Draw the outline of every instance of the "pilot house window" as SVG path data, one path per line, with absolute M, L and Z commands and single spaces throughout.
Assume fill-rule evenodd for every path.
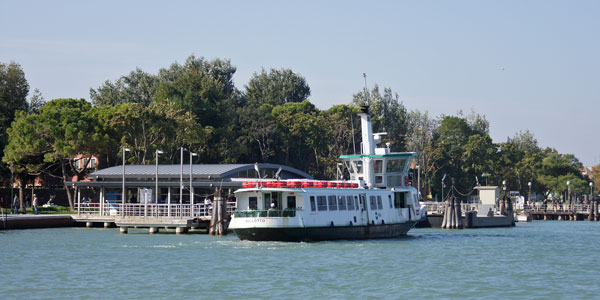
M 257 210 L 257 197 L 249 197 L 249 209 L 252 210 Z

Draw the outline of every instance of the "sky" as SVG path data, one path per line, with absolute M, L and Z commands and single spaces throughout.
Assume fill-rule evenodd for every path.
M 253 74 L 262 70 L 288 68 L 305 77 L 311 89 L 310 101 L 322 110 L 334 105 L 351 103 L 352 95 L 364 88 L 363 72 L 367 74 L 367 86 L 393 89 L 408 110 L 428 111 L 431 116 L 452 115 L 460 111 L 469 114 L 472 110 L 487 117 L 493 142 L 503 142 L 520 132 L 531 131 L 542 147 L 552 147 L 563 153 L 572 153 L 586 166 L 600 164 L 600 55 L 600 1 L 345 1 L 96 1 L 54 1 L 0 0 L 0 63 L 15 61 L 21 65 L 30 86 L 30 96 L 37 87 L 46 100 L 61 98 L 89 98 L 89 89 L 98 87 L 107 80 L 113 81 L 137 68 L 153 74 L 175 62 L 182 63 L 192 53 L 198 57 L 229 59 L 237 69 L 234 79 L 237 88 L 243 90 Z

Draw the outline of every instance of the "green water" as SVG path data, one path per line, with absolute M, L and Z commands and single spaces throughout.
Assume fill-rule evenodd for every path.
M 344 241 L 308 243 L 257 242 L 239 241 L 235 236 L 213 237 L 202 234 L 175 235 L 171 233 L 150 235 L 144 229 L 122 236 L 117 229 L 96 229 L 74 228 L 0 231 L 0 294 L 2 299 L 108 299 L 297 298 L 329 299 L 333 298 L 440 299 L 600 299 L 600 222 L 536 221 L 531 223 L 520 223 L 514 228 L 449 230 L 433 229 L 413 229 L 406 238 L 386 240 Z

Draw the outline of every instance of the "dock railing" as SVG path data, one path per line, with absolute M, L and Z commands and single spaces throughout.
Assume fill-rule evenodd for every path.
M 209 203 L 181 204 L 127 203 L 126 204 L 118 203 L 106 203 L 103 207 L 98 203 L 88 203 L 76 204 L 75 208 L 79 214 L 114 217 L 141 217 L 164 218 L 194 218 L 203 217 L 208 218 L 212 216 L 212 211 L 213 205 Z M 236 202 L 226 202 L 226 210 L 228 215 L 232 215 L 235 210 Z
M 519 209 L 518 211 L 541 212 L 571 213 L 585 214 L 590 212 L 590 205 L 574 204 L 570 205 L 567 203 L 562 204 L 558 203 L 546 204 L 539 202 L 526 205 L 525 204 L 523 210 Z M 425 202 L 427 209 L 427 214 L 443 214 L 446 206 L 446 202 L 433 202 L 429 201 Z M 461 203 L 461 208 L 462 212 L 474 210 L 478 210 L 479 204 L 475 203 Z
M 446 206 L 446 202 L 437 202 L 427 201 L 428 202 L 425 202 L 427 214 L 443 214 Z M 474 203 L 461 203 L 461 210 L 464 212 L 478 209 L 478 204 Z

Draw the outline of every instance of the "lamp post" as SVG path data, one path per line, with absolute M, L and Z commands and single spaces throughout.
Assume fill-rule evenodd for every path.
M 193 218 L 194 210 L 193 211 L 194 202 L 194 193 L 192 184 L 193 182 L 193 176 L 192 178 L 193 172 L 193 164 L 192 160 L 194 156 L 198 156 L 196 155 L 198 154 L 190 151 L 190 159 L 189 178 L 189 188 L 190 210 L 190 214 Z
M 159 154 L 163 154 L 163 151 L 159 150 L 156 150 L 156 156 L 155 163 L 156 161 L 155 168 L 155 204 L 158 204 L 159 202 L 159 194 L 160 194 L 158 186 L 158 168 L 159 162 L 158 158 Z
M 11 209 L 11 213 L 15 212 L 14 211 L 13 203 L 14 193 L 14 173 L 15 169 L 14 164 L 11 164 L 10 168 L 11 174 L 11 196 L 9 200 L 10 201 Z
M 445 186 L 444 181 L 446 177 L 446 174 L 443 175 L 445 176 L 443 176 L 441 181 L 442 189 L 442 195 L 441 200 L 443 203 L 444 199 L 444 188 Z
M 529 202 L 532 206 L 533 204 L 533 202 L 531 198 L 532 197 L 531 190 L 532 186 L 532 182 L 528 182 L 529 194 L 528 193 Z
M 184 150 L 188 150 L 183 147 L 181 147 L 180 152 L 180 187 L 179 198 L 180 210 L 180 214 L 181 216 L 181 211 L 183 196 L 183 187 L 184 189 L 183 180 L 183 154 Z
M 482 178 L 483 176 L 486 180 L 486 186 L 488 186 L 488 178 L 490 175 L 490 174 L 485 172 L 482 174 Z
M 124 212 L 125 206 L 126 191 L 125 188 L 125 170 L 126 156 L 126 152 L 129 152 L 130 150 L 129 148 L 123 147 L 123 159 L 122 178 L 122 212 Z
M 570 181 L 567 181 L 568 192 L 567 195 L 567 200 L 569 205 L 571 204 L 570 201 L 571 203 L 570 199 L 571 201 L 570 188 L 570 183 L 571 185 Z
M 418 197 L 420 201 L 422 196 L 421 197 L 420 176 L 420 165 L 418 165 L 416 166 L 417 170 L 417 176 L 418 180 L 417 185 Z

